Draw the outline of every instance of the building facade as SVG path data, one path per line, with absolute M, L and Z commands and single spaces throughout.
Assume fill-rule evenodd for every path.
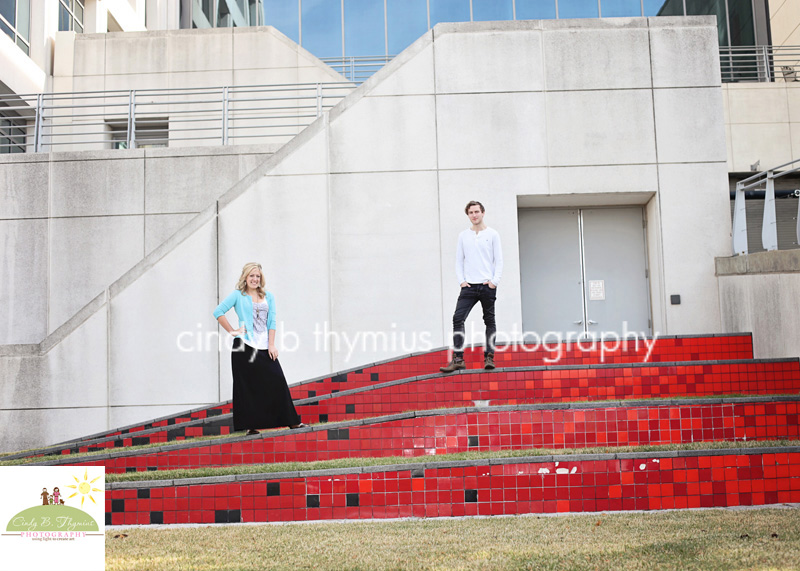
M 214 129 L 212 145 L 188 145 L 171 136 L 182 129 L 176 101 L 155 108 L 154 114 L 170 135 L 167 148 L 127 146 L 115 142 L 113 131 L 125 121 L 109 111 L 113 92 L 158 106 L 156 91 L 282 84 L 299 102 L 301 85 L 339 83 L 344 79 L 319 61 L 328 39 L 315 48 L 311 23 L 314 7 L 331 11 L 339 54 L 369 55 L 371 43 L 348 53 L 349 13 L 356 4 L 346 1 L 297 3 L 297 43 L 275 28 L 244 27 L 219 17 L 222 2 L 202 3 L 209 29 L 132 31 L 163 18 L 179 27 L 186 16 L 180 3 L 104 1 L 106 30 L 86 24 L 93 4 L 86 0 L 82 33 L 72 4 L 72 31 L 56 31 L 44 47 L 31 30 L 28 54 L 7 34 L 0 38 L 1 55 L 23 63 L 0 76 L 6 93 L 69 93 L 69 100 L 99 95 L 105 139 L 97 149 L 32 152 L 29 113 L 6 114 L 5 138 L 15 151 L 0 159 L 0 249 L 7 264 L 0 285 L 1 303 L 24 310 L 8 312 L 0 330 L 0 424 L 26 428 L 4 434 L 0 450 L 28 447 L 230 398 L 229 359 L 209 312 L 231 287 L 244 261 L 261 260 L 280 308 L 282 360 L 291 382 L 392 356 L 447 344 L 457 291 L 451 271 L 457 232 L 464 227 L 463 204 L 476 197 L 486 203 L 488 224 L 501 230 L 507 262 L 497 314 L 506 341 L 631 332 L 639 337 L 776 328 L 762 322 L 730 319 L 740 314 L 741 278 L 715 275 L 715 259 L 731 256 L 729 180 L 760 160 L 763 167 L 800 157 L 800 91 L 784 76 L 760 83 L 722 83 L 720 42 L 738 8 L 750 7 L 754 38 L 759 34 L 754 3 L 722 1 L 727 19 L 700 17 L 607 18 L 621 2 L 584 2 L 596 17 L 563 19 L 579 2 L 558 1 L 550 19 L 520 20 L 527 3 L 510 1 L 511 16 L 492 22 L 437 23 L 440 17 L 478 20 L 502 3 L 424 1 L 406 13 L 426 26 L 400 55 L 332 108 L 319 107 L 283 141 L 227 141 Z M 755 341 L 759 358 L 798 353 L 788 323 L 776 329 L 788 342 Z M 390 54 L 390 17 L 397 3 L 368 2 L 383 19 L 383 54 Z M 769 283 L 794 300 L 797 273 Z M 679 5 L 636 1 L 640 10 L 678 10 Z M 131 32 L 109 32 L 109 16 L 129 23 Z M 82 117 L 70 116 L 71 137 L 80 133 Z M 274 3 L 264 2 L 265 24 L 276 14 Z M 133 105 L 127 117 L 146 125 Z M 54 63 L 35 59 L 49 48 Z M 684 11 L 702 4 L 685 0 Z M 467 331 L 481 330 L 475 317 Z

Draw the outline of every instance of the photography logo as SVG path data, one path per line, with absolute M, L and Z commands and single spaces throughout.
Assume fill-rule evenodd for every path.
M 9 569 L 21 570 L 34 569 L 102 569 L 104 565 L 105 476 L 103 467 L 38 467 L 3 467 L 0 471 L 0 480 L 6 493 L 14 498 L 3 497 L 3 508 L 0 512 L 0 523 L 4 524 L 0 562 L 0 570 Z

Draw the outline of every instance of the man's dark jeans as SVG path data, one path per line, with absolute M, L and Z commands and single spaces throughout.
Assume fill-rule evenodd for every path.
M 454 357 L 462 358 L 465 339 L 465 320 L 472 309 L 479 301 L 482 307 L 486 339 L 485 355 L 493 355 L 495 351 L 495 337 L 496 333 L 495 314 L 496 288 L 492 289 L 487 285 L 478 283 L 462 288 L 457 303 L 455 312 L 453 316 L 453 335 Z

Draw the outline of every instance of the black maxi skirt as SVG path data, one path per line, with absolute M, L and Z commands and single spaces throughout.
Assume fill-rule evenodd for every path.
M 233 381 L 233 419 L 234 431 L 293 426 L 301 423 L 300 417 L 296 412 L 284 374 L 278 360 L 271 360 L 267 350 L 258 350 L 244 343 L 240 337 L 234 340 L 231 356 Z

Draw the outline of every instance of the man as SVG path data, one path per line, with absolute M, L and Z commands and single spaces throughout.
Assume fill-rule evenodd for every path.
M 440 371 L 448 373 L 465 368 L 463 356 L 463 348 L 465 340 L 465 320 L 476 303 L 481 302 L 486 338 L 486 346 L 484 352 L 484 369 L 494 369 L 495 336 L 496 332 L 495 315 L 495 307 L 496 294 L 503 267 L 503 259 L 499 234 L 483 222 L 485 211 L 484 207 L 479 201 L 470 201 L 464 210 L 471 222 L 471 228 L 460 233 L 458 242 L 456 260 L 456 273 L 461 289 L 453 318 L 453 358 L 447 366 L 441 367 Z

